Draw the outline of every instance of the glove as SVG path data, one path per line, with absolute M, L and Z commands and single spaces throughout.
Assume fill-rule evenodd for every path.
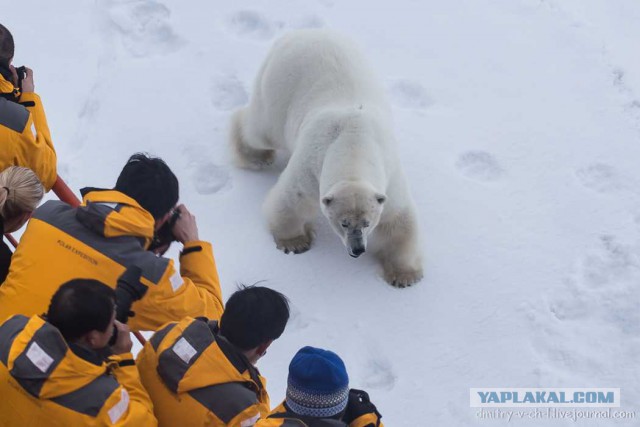
M 142 271 L 138 266 L 131 266 L 119 277 L 115 291 L 116 299 L 116 319 L 121 322 L 126 324 L 129 317 L 134 314 L 130 311 L 131 307 L 134 302 L 140 300 L 146 293 L 148 288 L 140 282 Z
M 368 393 L 364 391 L 355 389 L 351 389 L 349 392 L 348 404 L 342 420 L 350 425 L 355 421 L 358 420 L 354 425 L 366 427 L 371 426 L 376 427 L 380 426 L 381 415 L 377 410 L 376 406 L 370 401 Z M 362 420 L 358 419 L 362 417 Z M 363 423 L 358 422 L 363 421 Z

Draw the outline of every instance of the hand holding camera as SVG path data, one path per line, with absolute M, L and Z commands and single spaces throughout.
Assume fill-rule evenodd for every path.
M 184 244 L 193 241 L 199 240 L 197 224 L 195 216 L 189 212 L 185 205 L 182 204 L 176 208 L 180 213 L 179 217 L 173 227 L 173 234 L 176 240 Z
M 153 252 L 159 255 L 163 255 L 169 248 L 173 241 L 178 241 L 184 244 L 191 241 L 199 240 L 197 225 L 194 216 L 190 213 L 184 204 L 178 206 L 169 213 L 163 223 L 156 231 L 148 250 Z
M 112 337 L 113 344 L 111 344 L 111 349 L 114 354 L 121 354 L 131 352 L 133 344 L 130 335 L 130 330 L 128 326 L 116 320 L 114 327 L 114 332 L 115 339 Z
M 10 65 L 10 69 L 13 75 L 14 79 L 14 85 L 20 89 L 22 93 L 30 93 L 35 91 L 35 88 L 33 76 L 33 70 L 24 66 L 16 68 Z

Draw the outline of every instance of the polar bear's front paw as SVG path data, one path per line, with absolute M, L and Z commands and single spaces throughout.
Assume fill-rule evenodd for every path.
M 421 270 L 400 271 L 394 270 L 386 270 L 384 273 L 384 279 L 391 285 L 395 287 L 402 288 L 408 287 L 420 281 L 423 277 L 423 271 Z
M 312 240 L 311 236 L 307 235 L 304 235 L 289 239 L 284 239 L 274 238 L 277 248 L 283 251 L 287 254 L 291 252 L 291 253 L 298 254 L 306 252 L 310 249 Z

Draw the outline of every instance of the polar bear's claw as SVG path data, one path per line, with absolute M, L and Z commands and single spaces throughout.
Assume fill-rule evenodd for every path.
M 275 238 L 276 245 L 278 249 L 284 251 L 285 254 L 292 253 L 296 254 L 300 254 L 305 252 L 309 250 L 311 246 L 311 236 L 304 235 L 289 239 L 281 239 Z
M 420 269 L 416 271 L 398 272 L 385 272 L 384 279 L 391 285 L 395 287 L 402 288 L 408 287 L 420 281 L 423 277 L 423 273 Z
M 275 150 L 259 150 L 246 147 L 236 153 L 235 162 L 240 167 L 251 170 L 260 170 L 273 164 L 275 159 Z

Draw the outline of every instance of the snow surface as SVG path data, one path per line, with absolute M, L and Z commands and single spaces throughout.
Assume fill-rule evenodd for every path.
M 634 421 L 513 420 L 512 426 L 593 426 L 640 425 L 640 371 L 637 362 L 640 351 L 640 114 L 640 3 L 634 0 L 364 1 L 153 1 L 25 1 L 3 8 L 2 22 L 13 31 L 17 46 L 16 64 L 34 67 L 37 91 L 42 94 L 60 161 L 60 173 L 75 190 L 85 186 L 112 186 L 127 157 L 135 151 L 147 151 L 165 158 L 181 180 L 181 199 L 198 217 L 201 237 L 213 241 L 225 299 L 238 283 L 262 282 L 289 295 L 294 309 L 289 327 L 260 362 L 274 406 L 284 397 L 288 362 L 300 346 L 313 345 L 334 350 L 345 359 L 353 386 L 368 389 L 389 426 L 492 426 L 508 424 L 505 420 L 480 420 L 469 406 L 469 387 L 621 387 L 622 410 L 636 410 Z M 278 168 L 256 174 L 231 167 L 225 138 L 231 111 L 247 102 L 254 76 L 273 40 L 291 28 L 328 27 L 344 32 L 360 44 L 388 89 L 393 104 L 400 153 L 419 210 L 426 259 L 424 280 L 414 288 L 399 290 L 384 284 L 371 257 L 352 260 L 322 220 L 313 249 L 302 255 L 285 255 L 276 250 L 259 209 L 267 191 L 277 179 Z

